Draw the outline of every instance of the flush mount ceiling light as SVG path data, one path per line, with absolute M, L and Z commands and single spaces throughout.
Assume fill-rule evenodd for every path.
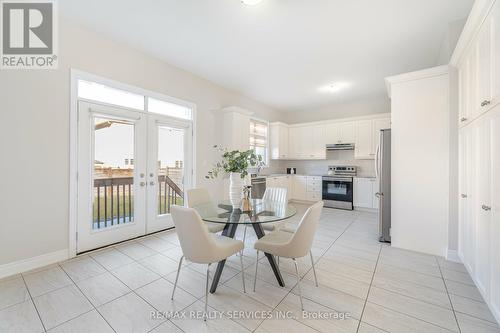
M 319 90 L 322 92 L 331 93 L 336 93 L 350 86 L 350 84 L 346 82 L 335 82 L 337 83 L 332 83 L 322 87 L 321 86 Z
M 256 5 L 262 1 L 263 0 L 241 0 L 241 2 L 247 5 L 252 5 L 250 6 Z

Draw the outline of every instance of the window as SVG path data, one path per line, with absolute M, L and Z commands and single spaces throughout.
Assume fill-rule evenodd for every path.
M 250 149 L 254 150 L 256 154 L 262 156 L 262 159 L 267 166 L 268 157 L 268 124 L 267 122 L 251 119 L 250 122 L 250 139 L 249 137 Z
M 185 106 L 164 101 L 148 97 L 148 111 L 151 112 L 169 116 L 178 118 L 187 119 L 192 119 L 191 108 Z
M 140 110 L 144 110 L 144 96 L 126 91 L 109 87 L 98 83 L 82 80 L 78 80 L 78 97 L 116 105 Z
M 168 116 L 181 119 L 192 120 L 193 116 L 193 108 L 186 103 L 178 102 L 166 102 L 170 98 L 166 95 L 164 100 L 158 99 L 142 94 L 130 92 L 126 90 L 114 88 L 100 83 L 78 79 L 78 98 L 96 101 L 139 110 Z M 147 105 L 145 102 L 147 98 Z

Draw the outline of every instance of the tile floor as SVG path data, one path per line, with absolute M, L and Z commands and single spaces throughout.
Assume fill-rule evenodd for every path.
M 320 287 L 315 287 L 309 258 L 299 259 L 305 308 L 308 313 L 328 314 L 334 318 L 315 318 L 301 314 L 293 265 L 290 260 L 282 259 L 280 265 L 286 284 L 285 288 L 279 288 L 266 260 L 260 260 L 256 293 L 252 291 L 255 255 L 252 244 L 255 240 L 252 229 L 248 230 L 244 259 L 247 294 L 242 291 L 239 257 L 229 258 L 216 294 L 209 296 L 209 304 L 212 311 L 267 311 L 269 318 L 228 318 L 231 313 L 206 321 L 193 318 L 151 318 L 151 311 L 203 311 L 205 266 L 189 263 L 183 265 L 175 300 L 169 300 L 181 251 L 175 232 L 164 232 L 88 254 L 71 260 L 0 280 L 0 332 L 205 332 L 398 332 L 460 332 L 465 333 L 500 332 L 499 328 L 463 266 L 433 256 L 396 249 L 377 242 L 377 215 L 372 213 L 340 211 L 324 208 L 313 249 Z M 291 223 L 297 223 L 307 206 L 297 205 L 299 212 Z M 294 314 L 294 319 L 277 317 L 282 313 Z M 239 228 L 237 238 L 242 239 L 243 228 Z M 344 313 L 351 315 L 341 319 Z

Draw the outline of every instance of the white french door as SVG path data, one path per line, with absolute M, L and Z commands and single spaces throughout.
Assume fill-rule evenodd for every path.
M 147 200 L 148 204 L 147 215 L 147 233 L 154 232 L 175 226 L 173 225 L 170 213 L 170 207 L 173 205 L 184 205 L 183 195 L 185 184 L 191 184 L 192 173 L 185 170 L 192 170 L 191 160 L 186 153 L 191 151 L 192 143 L 192 134 L 191 123 L 169 119 L 158 115 L 150 115 L 148 122 L 148 133 L 149 137 L 148 150 L 148 183 Z
M 191 122 L 178 120 L 166 116 L 151 114 L 131 109 L 81 101 L 78 104 L 78 190 L 77 253 L 83 252 L 172 227 L 170 209 L 172 205 L 183 205 L 184 187 L 191 185 L 191 177 L 192 163 L 192 149 Z

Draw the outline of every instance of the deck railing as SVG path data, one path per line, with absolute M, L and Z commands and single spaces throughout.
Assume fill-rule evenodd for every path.
M 134 210 L 133 177 L 118 177 L 116 178 L 102 178 L 94 180 L 94 194 L 93 229 L 99 229 L 114 225 L 132 222 L 134 218 Z M 170 178 L 162 174 L 158 178 L 158 215 L 170 213 L 170 209 L 171 205 L 176 204 L 182 205 L 184 194 L 180 187 Z

